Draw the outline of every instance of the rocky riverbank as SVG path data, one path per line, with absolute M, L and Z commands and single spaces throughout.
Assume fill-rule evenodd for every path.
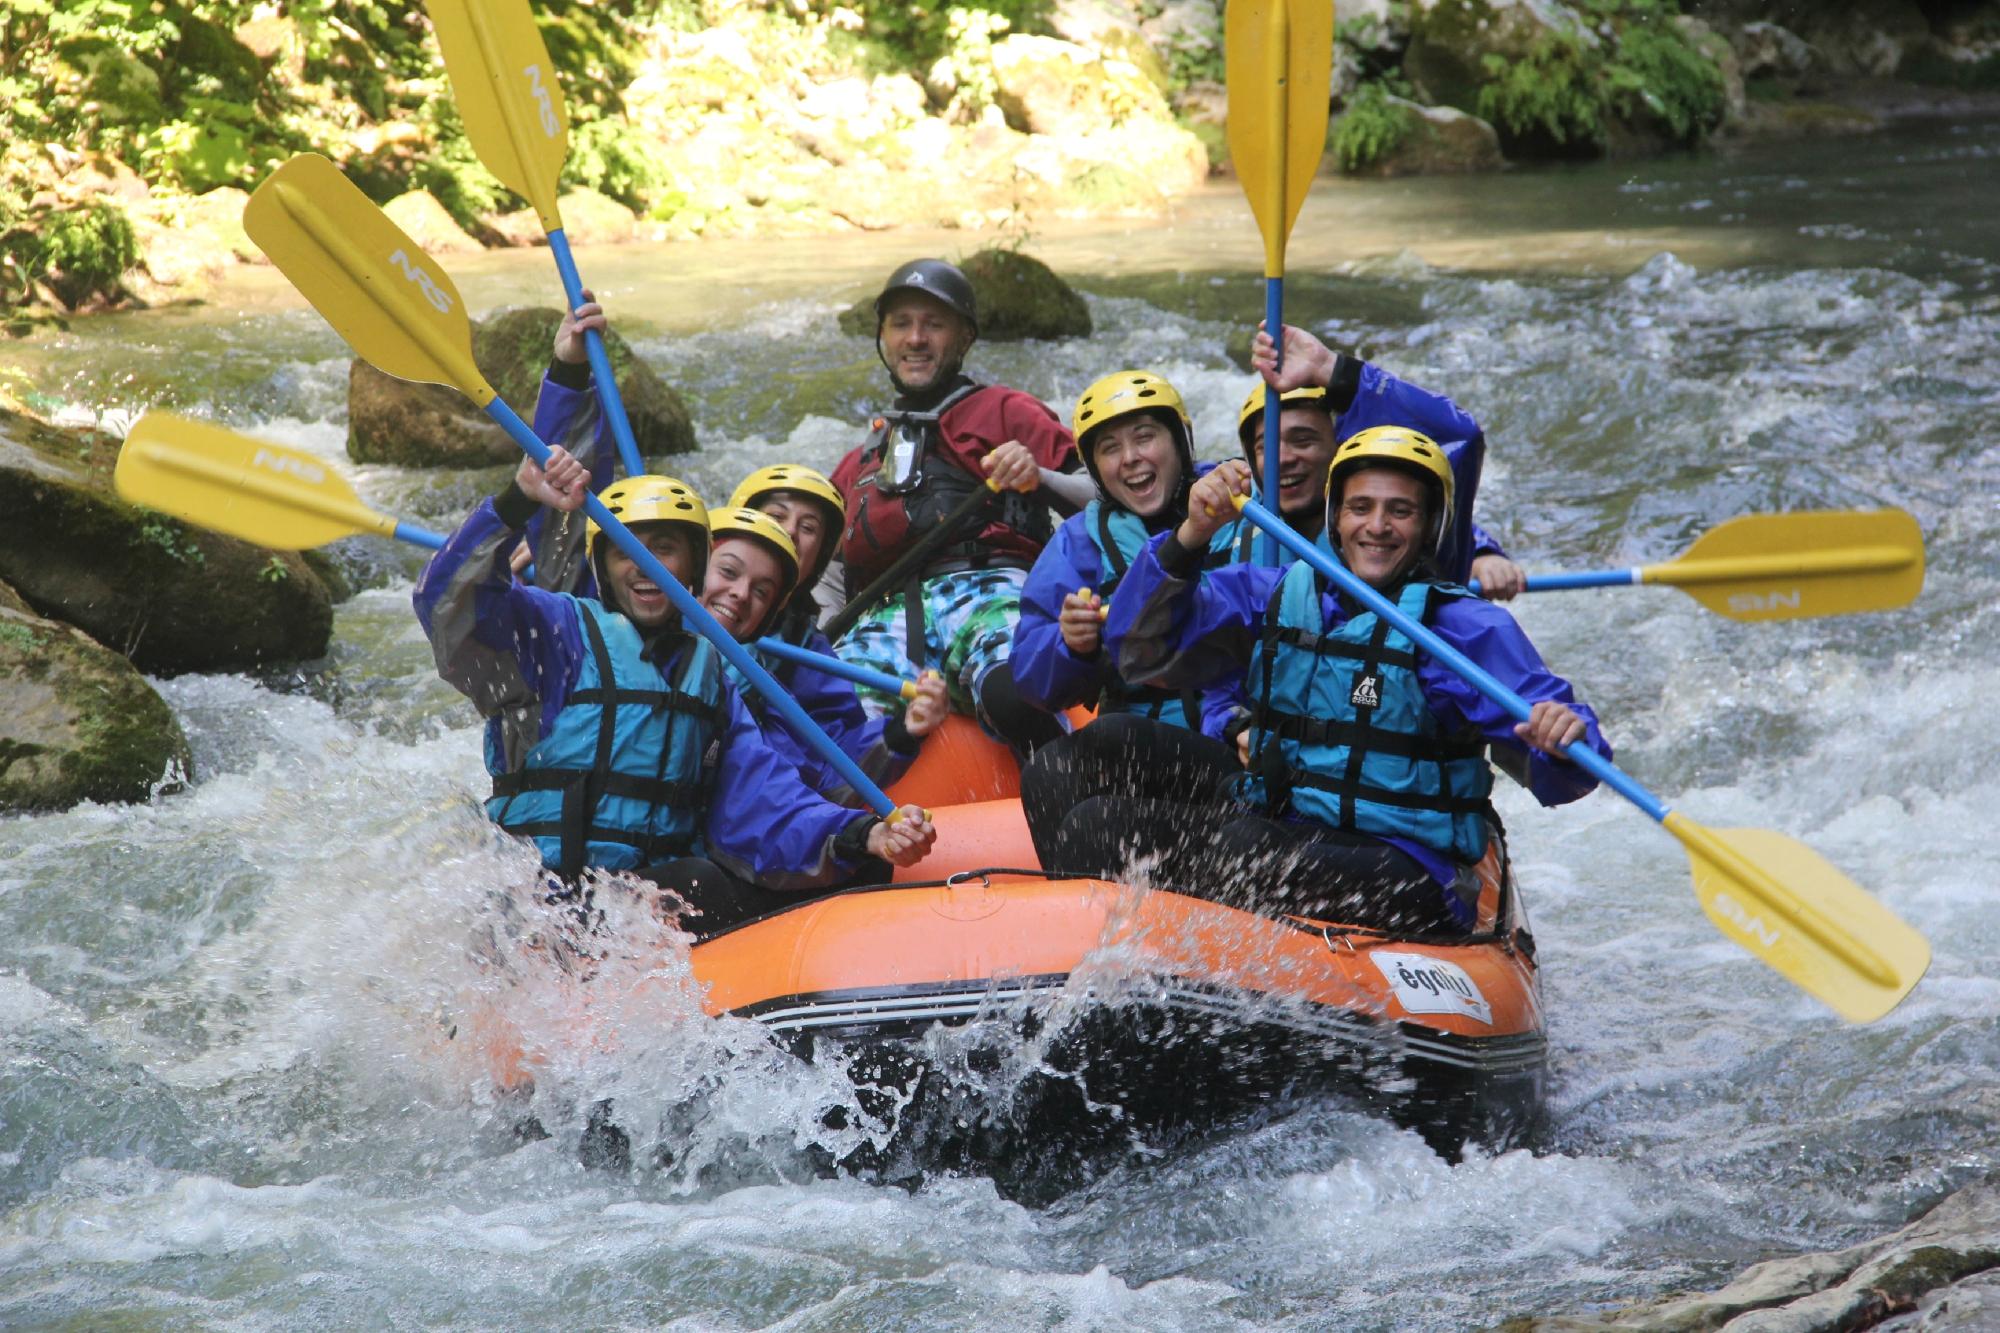
M 1990 1330 L 2000 1326 L 2000 1177 L 1992 1177 L 1951 1194 L 1915 1221 L 1891 1234 L 1838 1251 L 1773 1260 L 1756 1265 L 1718 1291 L 1672 1297 L 1624 1309 L 1582 1316 L 1531 1316 L 1507 1321 L 1495 1333 L 1584 1333 L 1620 1330 L 1630 1333 L 1688 1333 L 1725 1329 L 1735 1333 L 1847 1333 L 1851 1330 Z
M 1221 0 L 995 0 L 931 13 L 875 0 L 615 0 L 542 18 L 573 122 L 562 216 L 575 243 L 934 226 L 1021 236 L 1041 217 L 1156 214 L 1226 164 Z M 478 164 L 465 139 L 420 6 L 398 0 L 260 7 L 243 0 L 192 0 L 137 16 L 109 0 L 84 0 L 67 21 L 32 14 L 0 20 L 0 90 L 15 99 L 16 129 L 0 161 L 0 298 L 15 333 L 68 313 L 202 298 L 223 267 L 259 259 L 239 225 L 245 189 L 298 149 L 325 151 L 431 250 L 450 253 L 540 241 L 538 222 Z M 1758 0 L 1350 0 L 1339 5 L 1327 169 L 1373 175 L 1488 170 L 1536 160 L 1661 152 L 1740 136 L 1867 131 L 1898 115 L 2000 106 L 2000 3 L 1903 0 L 1825 8 Z

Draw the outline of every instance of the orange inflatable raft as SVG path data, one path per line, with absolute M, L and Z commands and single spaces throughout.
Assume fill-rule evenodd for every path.
M 1181 890 L 1043 874 L 1026 830 L 1012 757 L 965 719 L 953 719 L 891 795 L 932 806 L 940 837 L 930 856 L 886 885 L 845 890 L 737 926 L 693 946 L 691 964 L 707 1013 L 750 1018 L 803 1058 L 836 1057 L 868 1109 L 896 1132 L 840 1160 L 841 1168 L 893 1180 L 941 1169 L 979 1171 L 1016 1198 L 1049 1199 L 1085 1181 L 1109 1159 L 1171 1147 L 1177 1141 L 1333 1091 L 1417 1131 L 1448 1155 L 1470 1140 L 1504 1148 L 1540 1118 L 1548 1067 L 1533 938 L 1502 846 L 1497 840 L 1477 868 L 1481 888 L 1474 931 L 1449 938 L 1400 938 L 1335 922 L 1252 914 Z M 470 1036 L 498 1085 L 519 1088 L 535 1079 L 537 1061 L 506 1028 L 468 1015 Z

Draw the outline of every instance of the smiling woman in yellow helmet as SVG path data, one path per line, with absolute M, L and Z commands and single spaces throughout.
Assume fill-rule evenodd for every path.
M 747 526 L 744 543 L 754 545 L 753 532 L 762 532 L 765 546 L 775 550 L 778 538 L 789 543 L 796 576 L 760 632 L 824 655 L 833 656 L 833 646 L 817 627 L 813 587 L 831 560 L 844 509 L 839 493 L 819 472 L 795 463 L 758 468 L 739 484 L 732 495 L 732 511 Z M 804 664 L 760 654 L 759 659 L 843 751 L 878 785 L 888 786 L 900 779 L 914 762 L 922 742 L 950 711 L 943 676 L 932 670 L 917 679 L 917 696 L 906 707 L 870 717 L 852 683 Z M 831 799 L 858 805 L 861 799 L 819 758 L 776 726 L 770 729 L 774 745 L 795 755 L 807 783 Z M 733 543 L 718 526 L 716 536 L 718 551 Z M 743 642 L 756 636 L 736 632 Z
M 1493 536 L 1473 522 L 1472 509 L 1483 463 L 1486 437 L 1478 422 L 1447 398 L 1419 388 L 1362 359 L 1335 352 L 1305 330 L 1285 326 L 1284 370 L 1278 370 L 1275 344 L 1261 330 L 1251 345 L 1253 369 L 1275 377 L 1280 390 L 1279 493 L 1273 507 L 1299 533 L 1327 548 L 1325 484 L 1336 444 L 1375 426 L 1402 426 L 1423 434 L 1440 445 L 1456 477 L 1459 503 L 1436 554 L 1441 574 L 1456 582 L 1478 579 L 1484 597 L 1508 601 L 1522 589 L 1524 577 Z M 1263 477 L 1265 381 L 1260 378 L 1247 395 L 1238 414 L 1238 435 L 1257 486 Z M 1238 559 L 1253 559 L 1257 544 L 1253 526 L 1241 521 L 1233 527 Z
M 1079 803 L 1108 792 L 1192 801 L 1215 783 L 1214 767 L 1229 764 L 1230 750 L 1214 737 L 1234 701 L 1219 693 L 1211 716 L 1205 716 L 1202 693 L 1131 685 L 1121 676 L 1101 645 L 1104 604 L 1150 537 L 1173 528 L 1184 518 L 1189 487 L 1213 465 L 1195 463 L 1192 425 L 1180 392 L 1157 372 L 1132 368 L 1104 376 L 1086 388 L 1075 404 L 1073 430 L 1098 496 L 1060 526 L 1029 572 L 1013 649 L 1014 678 L 1023 699 L 1054 712 L 1082 703 L 1098 709 L 1095 723 L 1039 749 L 1022 769 L 1021 792 L 1025 813 L 1046 865 L 1057 865 L 1047 836 Z M 1231 552 L 1226 533 L 1219 536 L 1210 560 L 1225 564 Z

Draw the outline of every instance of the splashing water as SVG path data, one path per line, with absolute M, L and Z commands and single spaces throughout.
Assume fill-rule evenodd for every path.
M 706 1018 L 677 926 L 614 882 L 599 888 L 606 929 L 581 939 L 567 910 L 538 899 L 532 860 L 489 829 L 471 711 L 436 678 L 406 599 L 417 555 L 342 543 L 373 589 L 340 607 L 332 657 L 292 676 L 186 677 L 160 684 L 195 745 L 195 787 L 154 803 L 0 821 L 0 1314 L 11 1328 L 104 1322 L 281 1327 L 330 1325 L 1125 1328 L 1456 1328 L 1719 1280 L 1753 1257 L 1841 1245 L 1892 1226 L 1984 1170 L 1996 1145 L 2000 921 L 1990 909 L 1994 661 L 2000 656 L 2000 457 L 1986 439 L 2000 393 L 2000 296 L 1994 125 L 1950 125 L 1839 145 L 1462 181 L 1327 187 L 1308 207 L 1293 252 L 1287 312 L 1474 411 L 1492 439 L 1479 516 L 1532 571 L 1657 562 L 1734 513 L 1900 504 L 1921 521 L 1931 560 L 1924 596 L 1904 612 L 1739 626 L 1664 588 L 1552 594 L 1516 606 L 1543 653 L 1601 711 L 1625 768 L 1702 822 L 1772 826 L 1809 843 L 1931 937 L 1933 970 L 1903 1007 L 1871 1028 L 1847 1028 L 1718 938 L 1699 915 L 1679 848 L 1610 794 L 1547 812 L 1509 788 L 1499 795 L 1539 939 L 1556 1072 L 1549 1130 L 1531 1148 L 1443 1161 L 1415 1136 L 1335 1102 L 1312 1102 L 1164 1155 L 1142 1152 L 1046 1209 L 1012 1203 L 987 1178 L 933 1175 L 914 1190 L 819 1174 L 829 1159 L 887 1142 L 895 1098 L 859 1095 L 839 1060 L 798 1062 L 749 1021 Z M 674 466 L 710 495 L 764 462 L 833 463 L 879 387 L 872 347 L 834 333 L 832 314 L 911 250 L 957 248 L 957 237 L 815 242 L 816 278 L 768 269 L 778 243 L 700 246 L 698 288 L 684 247 L 633 247 L 581 258 L 614 308 L 674 311 L 631 332 L 693 407 L 704 450 Z M 1100 332 L 1079 343 L 981 347 L 974 368 L 1058 405 L 1114 365 L 1150 365 L 1187 396 L 1206 457 L 1229 454 L 1246 381 L 1221 347 L 1262 309 L 1242 204 L 1221 192 L 1153 230 L 1074 229 L 1038 247 L 1084 285 Z M 245 312 L 177 311 L 87 322 L 14 358 L 51 407 L 105 416 L 171 402 L 342 461 L 344 352 L 316 318 L 263 297 Z M 990 1027 L 927 1037 L 927 1054 L 998 1099 L 1053 1068 L 1046 1045 L 995 1044 L 1014 1003 L 995 995 Z M 383 507 L 440 528 L 505 475 L 361 469 L 356 480 Z M 550 290 L 535 256 L 491 256 L 464 283 L 479 304 Z M 600 1103 L 633 1130 L 630 1174 L 586 1170 L 577 1154 Z M 1053 1030 L 1085 1004 L 1079 983 L 1047 1004 Z M 1116 949 L 1090 979 L 1115 1000 L 1121 993 Z M 535 1075 L 510 1092 L 501 1052 Z

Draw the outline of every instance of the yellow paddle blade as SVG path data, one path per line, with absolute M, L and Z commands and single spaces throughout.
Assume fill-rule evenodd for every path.
M 1875 511 L 1819 511 L 1737 517 L 1708 531 L 1677 560 L 1641 569 L 1641 582 L 1679 586 L 1710 610 L 1740 621 L 1764 621 L 1888 610 L 1909 604 L 1922 588 L 1926 557 L 1918 524 L 1910 514 L 1894 509 Z
M 342 477 L 310 454 L 168 413 L 153 410 L 135 423 L 121 448 L 113 479 L 122 498 L 272 550 L 303 550 L 361 532 L 395 536 L 396 520 L 367 508 Z
M 472 360 L 470 323 L 457 290 L 447 274 L 328 160 L 316 154 L 299 154 L 262 182 L 244 210 L 244 225 L 249 236 L 358 354 L 386 373 L 410 380 L 454 385 L 482 408 L 496 396 Z
M 556 193 L 567 152 L 568 118 L 551 60 L 527 0 L 425 0 L 469 140 L 486 169 L 534 207 L 545 231 L 562 227 Z
M 1706 913 L 1724 934 L 1849 1021 L 1866 1024 L 1893 1009 L 1923 975 L 1931 959 L 1928 944 L 1921 935 L 1809 847 L 1774 831 L 1759 829 L 1709 829 L 1674 811 L 1662 820 L 1691 856 L 1695 891 Z
M 1323 155 L 1328 126 L 1334 13 L 1333 0 L 1228 0 L 1225 17 L 1225 70 L 1227 85 L 1227 134 L 1231 159 L 1266 244 L 1266 276 L 1282 276 L 1285 245 Z

